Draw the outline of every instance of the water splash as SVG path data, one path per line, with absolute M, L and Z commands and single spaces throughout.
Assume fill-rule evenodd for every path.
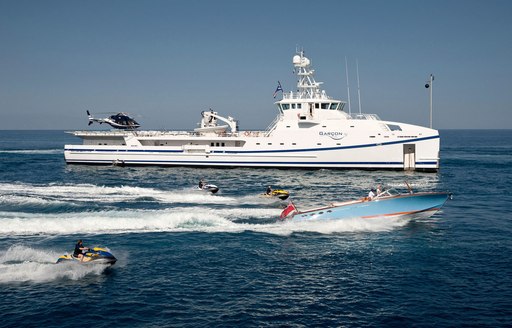
M 153 200 L 164 204 L 181 203 L 216 204 L 235 204 L 240 201 L 236 198 L 219 195 L 215 195 L 191 188 L 184 188 L 177 190 L 165 190 L 150 188 L 126 186 L 105 186 L 89 184 L 57 184 L 53 183 L 40 185 L 38 184 L 28 184 L 18 183 L 12 184 L 0 183 L 0 204 L 21 205 L 61 204 L 63 202 L 74 204 L 86 202 L 93 203 L 134 202 L 142 200 Z M 252 202 L 259 203 L 258 198 Z
M 99 275 L 103 273 L 108 266 L 103 265 L 78 265 L 75 263 L 66 263 L 56 264 L 56 260 L 61 254 L 51 250 L 45 250 L 37 249 L 21 245 L 13 245 L 4 252 L 0 251 L 0 284 L 19 282 L 35 282 L 40 283 L 64 279 L 79 280 L 88 275 Z

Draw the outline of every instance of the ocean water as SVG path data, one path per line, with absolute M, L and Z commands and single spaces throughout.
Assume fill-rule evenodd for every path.
M 512 198 L 510 188 L 512 177 L 512 130 L 441 130 L 442 166 L 440 173 L 369 171 L 163 168 L 155 167 L 66 166 L 63 157 L 63 144 L 80 141 L 62 131 L 0 131 L 0 327 L 109 327 L 115 325 L 123 327 L 307 327 L 311 326 L 334 327 L 512 327 Z M 314 223 L 276 222 L 284 204 L 258 197 L 268 184 L 288 190 L 299 209 L 362 196 L 377 183 L 400 188 L 407 180 L 416 191 L 449 190 L 455 195 L 438 214 L 427 220 L 407 221 L 383 219 Z M 59 255 L 70 252 L 79 237 L 88 246 L 106 246 L 119 259 L 115 266 L 54 264 Z M 219 186 L 221 191 L 215 196 L 192 190 L 201 177 Z

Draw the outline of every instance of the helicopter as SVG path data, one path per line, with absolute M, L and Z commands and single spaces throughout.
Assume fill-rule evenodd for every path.
M 87 109 L 87 113 L 89 121 L 88 125 L 91 125 L 94 121 L 101 124 L 106 123 L 114 128 L 119 129 L 136 129 L 142 126 L 127 114 L 122 112 L 117 113 L 105 118 L 94 118 Z

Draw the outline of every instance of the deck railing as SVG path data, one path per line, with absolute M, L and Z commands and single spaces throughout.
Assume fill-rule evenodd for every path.
M 349 113 L 350 118 L 356 120 L 375 120 L 379 121 L 381 120 L 379 116 L 377 114 L 373 114 L 361 113 L 362 114 L 356 113 L 351 113 L 350 115 Z
M 267 128 L 264 133 L 264 136 L 268 137 L 273 130 L 275 130 L 276 126 L 277 126 L 277 122 L 282 119 L 282 114 L 280 114 L 276 116 L 276 117 L 270 124 Z
M 332 100 L 333 98 L 329 96 L 328 96 L 323 92 L 315 92 L 312 94 L 302 94 L 298 92 L 286 92 L 284 93 L 283 94 L 283 99 L 293 99 L 291 100 L 298 99 L 302 99 L 309 100 L 313 99 L 324 100 Z

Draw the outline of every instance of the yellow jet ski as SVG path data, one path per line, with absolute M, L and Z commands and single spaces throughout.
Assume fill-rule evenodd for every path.
M 282 200 L 286 200 L 289 196 L 289 192 L 284 190 L 278 189 L 274 190 L 273 190 L 269 193 L 262 194 L 263 196 L 268 197 L 274 197 L 278 198 Z
M 88 249 L 83 255 L 83 260 L 80 259 L 70 254 L 63 255 L 59 257 L 56 263 L 72 262 L 83 263 L 93 263 L 108 264 L 113 265 L 118 260 L 110 252 L 110 250 L 106 248 L 94 247 Z

